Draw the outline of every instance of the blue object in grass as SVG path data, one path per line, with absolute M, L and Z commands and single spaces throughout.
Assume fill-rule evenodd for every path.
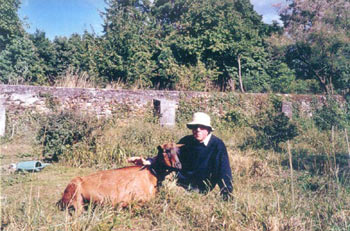
M 20 162 L 16 164 L 14 165 L 16 165 L 15 169 L 18 171 L 23 171 L 38 172 L 40 171 L 47 166 L 51 164 L 45 163 L 43 163 L 39 161 L 23 161 L 25 162 Z

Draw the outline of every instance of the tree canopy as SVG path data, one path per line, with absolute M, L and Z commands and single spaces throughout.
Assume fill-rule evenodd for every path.
M 126 0 L 106 0 L 106 11 L 100 15 L 104 18 L 103 34 L 99 36 L 93 33 L 75 34 L 69 37 L 56 37 L 52 42 L 47 38 L 44 31 L 37 31 L 29 35 L 23 28 L 23 23 L 18 16 L 20 1 L 16 0 L 5 1 L 0 0 L 0 83 L 53 84 L 63 78 L 68 71 L 86 74 L 90 80 L 101 86 L 114 82 L 121 83 L 125 87 L 178 90 L 262 92 L 301 93 L 348 93 L 350 83 L 349 0 L 323 0 L 319 1 L 307 0 L 288 0 L 288 5 L 279 11 L 284 25 L 263 23 L 261 16 L 256 12 L 249 0 Z
M 292 69 L 296 70 L 296 75 L 302 79 L 316 79 L 319 83 L 326 93 L 332 94 L 336 91 L 349 91 L 350 83 L 350 46 L 350 31 L 350 1 L 346 0 L 321 0 L 317 1 L 289 0 L 290 4 L 281 11 L 281 18 L 284 23 L 284 35 L 288 42 L 284 44 L 285 48 L 286 61 Z

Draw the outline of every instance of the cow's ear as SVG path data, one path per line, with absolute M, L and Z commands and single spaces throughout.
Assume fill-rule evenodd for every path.
M 160 145 L 157 147 L 159 152 L 163 152 L 164 148 L 163 149 L 164 145 Z
M 179 148 L 185 145 L 183 144 L 176 144 L 176 147 Z

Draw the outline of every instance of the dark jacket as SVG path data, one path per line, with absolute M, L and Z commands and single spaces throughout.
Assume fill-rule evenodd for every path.
M 213 189 L 218 184 L 225 199 L 232 191 L 232 175 L 229 162 L 228 155 L 225 145 L 222 140 L 217 137 L 212 135 L 207 146 L 202 143 L 200 143 L 191 135 L 182 138 L 179 142 L 179 144 L 185 144 L 181 148 L 179 158 L 182 164 L 182 168 L 178 175 L 178 184 L 186 188 L 197 190 L 201 192 L 207 192 Z

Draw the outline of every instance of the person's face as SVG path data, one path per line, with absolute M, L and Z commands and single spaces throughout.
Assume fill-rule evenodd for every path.
M 210 131 L 211 130 L 207 127 L 200 125 L 196 125 L 198 126 L 193 127 L 192 132 L 193 135 L 195 139 L 196 139 L 200 142 L 203 142 L 204 140 L 208 135 Z

